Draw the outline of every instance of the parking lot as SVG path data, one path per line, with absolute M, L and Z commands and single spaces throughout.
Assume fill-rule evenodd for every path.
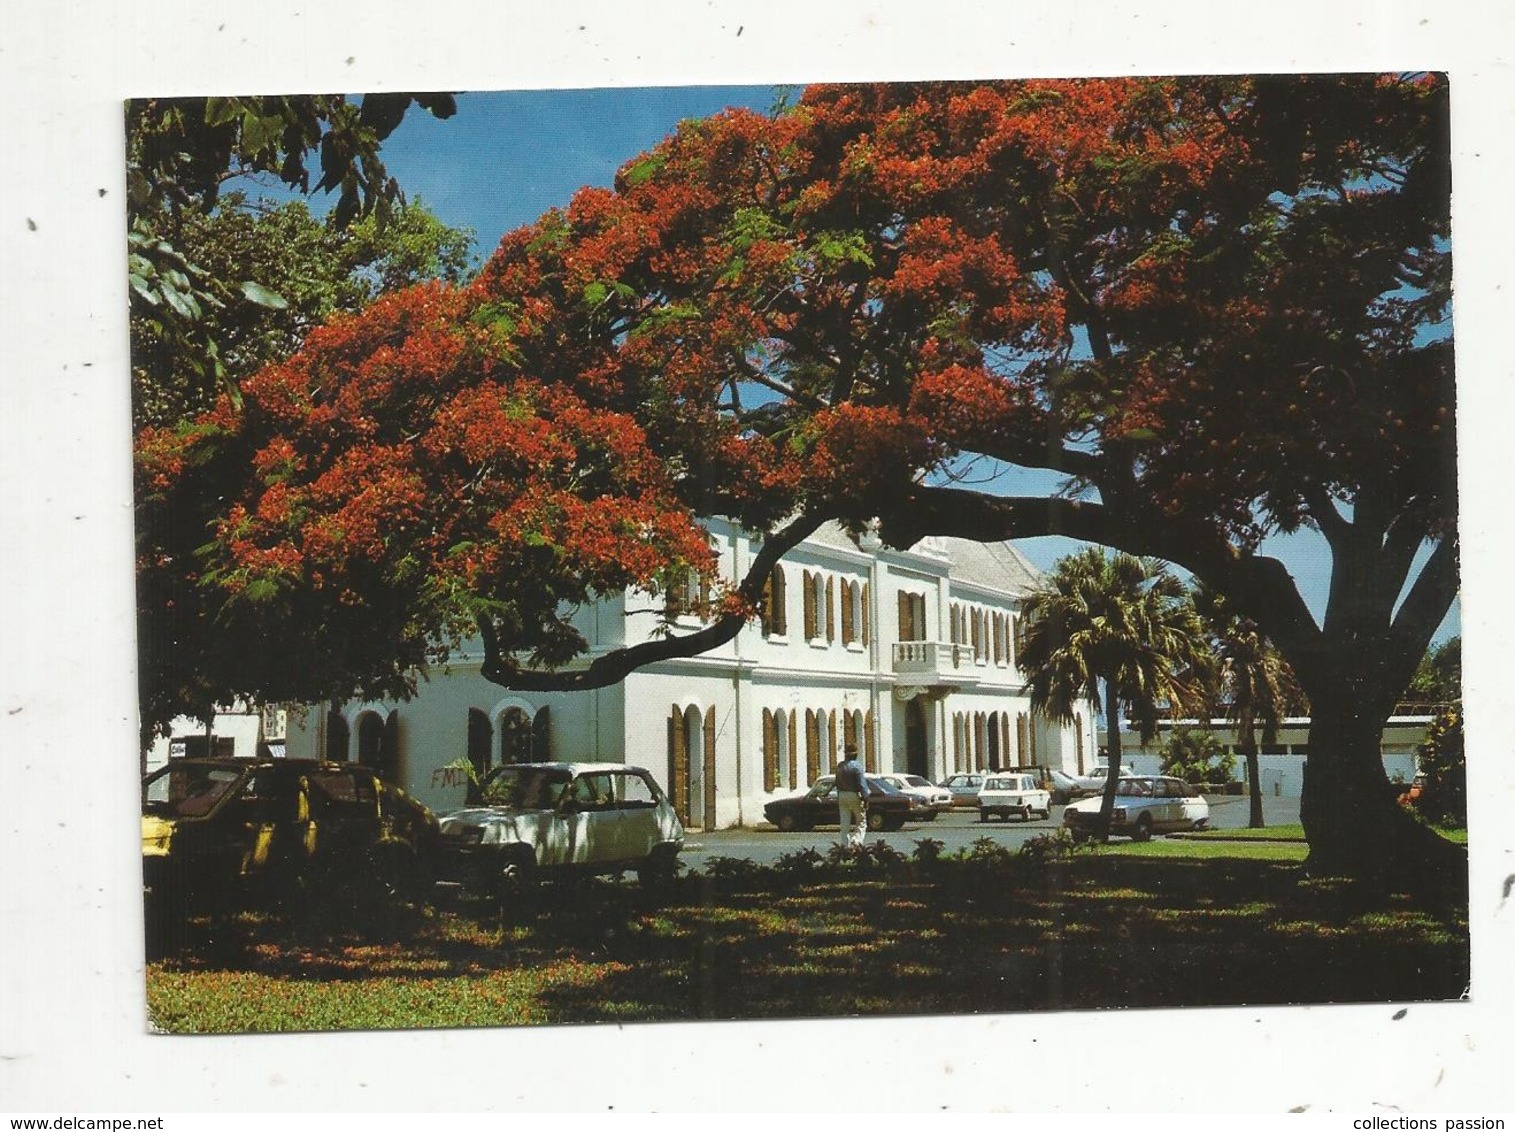
M 1022 822 L 1016 820 L 980 822 L 976 810 L 962 809 L 943 814 L 934 821 L 908 824 L 900 831 L 868 834 L 869 841 L 881 840 L 907 856 L 914 852 L 918 841 L 929 838 L 943 842 L 945 853 L 956 852 L 987 836 L 1013 849 L 1033 837 L 1050 833 L 1061 825 L 1063 806 L 1053 806 L 1051 819 Z M 804 832 L 782 833 L 764 823 L 756 826 L 690 833 L 681 858 L 687 868 L 698 869 L 712 857 L 746 858 L 761 864 L 771 864 L 782 856 L 810 846 L 824 853 L 838 841 L 838 830 L 829 827 Z M 1244 796 L 1206 796 L 1211 806 L 1210 828 L 1245 828 L 1249 821 L 1249 799 Z M 1297 823 L 1299 819 L 1299 798 L 1264 797 L 1264 823 L 1269 826 Z

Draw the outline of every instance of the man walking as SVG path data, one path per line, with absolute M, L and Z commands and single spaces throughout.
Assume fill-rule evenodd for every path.
M 843 844 L 852 848 L 861 847 L 864 841 L 866 826 L 866 807 L 865 800 L 867 791 L 865 771 L 858 759 L 858 749 L 856 744 L 850 743 L 845 746 L 845 760 L 837 766 L 836 783 L 840 816 L 840 833 Z

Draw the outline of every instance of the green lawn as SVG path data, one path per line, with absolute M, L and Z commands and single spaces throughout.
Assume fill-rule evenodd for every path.
M 1454 999 L 1465 991 L 1469 972 L 1466 916 L 1438 915 L 1403 898 L 1369 898 L 1347 885 L 1301 881 L 1295 845 L 1163 841 L 1089 849 L 1044 862 L 1015 858 L 987 841 L 958 859 L 910 862 L 886 852 L 847 863 L 798 856 L 777 870 L 722 860 L 654 895 L 631 882 L 595 882 L 543 892 L 532 912 L 506 917 L 480 901 L 416 910 L 382 924 L 308 922 L 291 927 L 259 914 L 189 922 L 184 948 L 148 968 L 148 1005 L 154 1025 L 171 1033 L 515 1025 L 612 1021 L 785 1018 L 1283 1003 Z

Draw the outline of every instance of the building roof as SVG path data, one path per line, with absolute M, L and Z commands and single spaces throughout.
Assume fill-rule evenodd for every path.
M 1040 571 L 1011 543 L 1004 541 L 983 543 L 959 538 L 941 538 L 940 542 L 951 559 L 951 575 L 954 579 L 996 590 L 1022 595 L 1029 593 L 1041 579 Z
M 951 580 L 1019 596 L 1029 593 L 1041 580 L 1041 573 L 1017 548 L 1005 541 L 983 543 L 968 539 L 951 537 L 931 537 L 911 546 L 910 552 L 947 561 Z M 805 541 L 823 547 L 857 551 L 860 545 L 838 522 L 827 522 Z

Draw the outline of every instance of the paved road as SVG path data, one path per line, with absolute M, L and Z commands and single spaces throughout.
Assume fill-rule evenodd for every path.
M 1014 849 L 1032 837 L 1049 833 L 1061 825 L 1062 806 L 1054 806 L 1050 820 L 978 822 L 976 810 L 959 810 L 944 814 L 932 822 L 912 823 L 899 831 L 868 834 L 869 840 L 882 840 L 907 856 L 914 854 L 917 841 L 929 838 L 944 842 L 945 852 L 956 852 L 985 835 Z M 784 834 L 765 826 L 690 833 L 681 857 L 687 868 L 700 868 L 712 857 L 746 858 L 762 864 L 771 864 L 784 855 L 810 846 L 823 853 L 839 840 L 835 828 Z M 1211 796 L 1211 828 L 1245 828 L 1250 817 L 1247 797 Z M 1299 799 L 1264 797 L 1264 819 L 1267 826 L 1298 822 Z

